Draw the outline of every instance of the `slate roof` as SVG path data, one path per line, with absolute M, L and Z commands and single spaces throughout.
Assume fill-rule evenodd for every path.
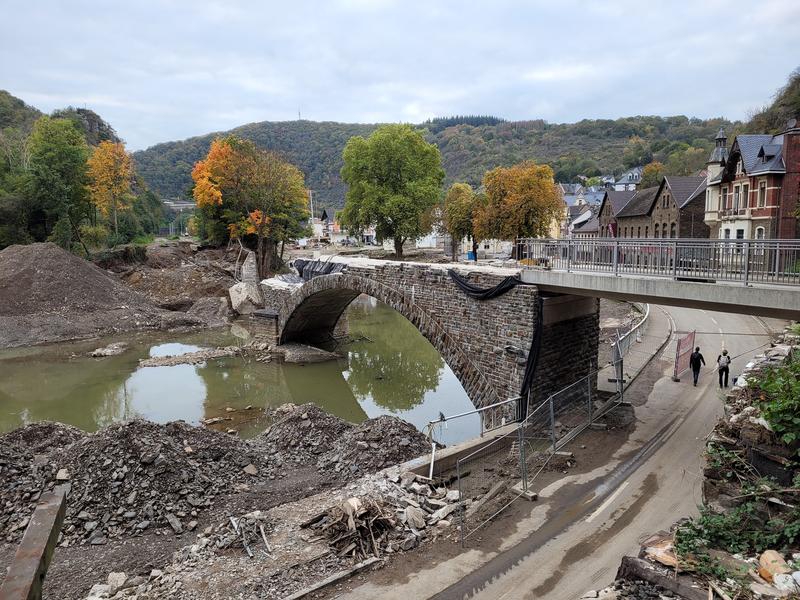
M 617 215 L 627 204 L 637 192 L 635 190 L 617 191 L 610 190 L 606 192 L 606 198 L 603 200 L 610 202 L 612 215 Z
M 620 184 L 634 183 L 638 184 L 641 179 L 643 167 L 639 166 L 636 166 L 623 173 L 617 180 L 615 183 Z
M 630 200 L 618 213 L 616 217 L 630 217 L 647 215 L 650 211 L 660 187 L 652 187 L 636 191 L 634 195 Z
M 716 146 L 712 151 L 707 163 L 711 163 L 724 164 L 727 160 L 729 155 L 729 151 L 727 147 L 723 146 Z
M 577 195 L 581 190 L 583 186 L 579 183 L 561 183 L 557 185 L 559 185 L 564 195 Z
M 586 233 L 595 233 L 599 231 L 599 220 L 597 214 L 593 214 L 591 218 L 587 221 L 583 223 L 575 225 L 573 232 Z
M 762 146 L 771 144 L 773 140 L 773 136 L 768 134 L 743 134 L 736 137 L 736 143 L 740 151 L 745 171 L 749 174 L 755 167 L 758 160 L 758 155 Z
M 605 194 L 605 190 L 599 191 L 585 192 L 584 196 L 587 203 L 599 205 L 603 198 Z
M 699 190 L 704 191 L 706 186 L 706 178 L 698 176 L 664 176 L 665 183 L 670 189 L 673 198 L 678 207 L 682 208 L 687 204 L 689 200 L 695 198 Z

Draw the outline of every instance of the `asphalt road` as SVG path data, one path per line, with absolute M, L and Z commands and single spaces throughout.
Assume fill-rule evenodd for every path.
M 516 531 L 493 553 L 471 550 L 410 576 L 405 582 L 389 587 L 364 585 L 350 593 L 352 598 L 380 597 L 386 599 L 433 598 L 443 600 L 471 598 L 496 600 L 529 599 L 568 600 L 579 598 L 587 591 L 604 587 L 613 580 L 622 555 L 637 554 L 640 542 L 650 534 L 667 528 L 679 518 L 696 514 L 701 498 L 702 457 L 706 437 L 723 411 L 714 368 L 716 357 L 724 346 L 733 357 L 730 376 L 735 377 L 750 358 L 764 349 L 770 338 L 765 328 L 781 329 L 782 321 L 698 310 L 664 307 L 660 312 L 661 327 L 670 318 L 675 331 L 697 330 L 697 342 L 708 363 L 697 387 L 692 387 L 691 374 L 685 374 L 680 382 L 671 381 L 671 361 L 644 404 L 636 407 L 637 426 L 623 447 L 616 451 L 608 463 L 588 473 L 571 475 L 540 491 L 539 499 L 530 516 L 517 524 Z M 664 350 L 665 357 L 674 356 L 674 339 Z

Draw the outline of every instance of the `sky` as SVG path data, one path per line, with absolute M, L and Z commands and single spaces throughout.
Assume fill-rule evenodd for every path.
M 530 1 L 412 0 L 226 1 L 190 0 L 120 2 L 71 0 L 0 0 L 0 87 L 45 112 L 69 105 L 94 109 L 115 128 L 131 150 L 258 121 L 306 119 L 351 122 L 420 122 L 432 117 L 460 114 L 490 114 L 511 120 L 542 119 L 552 122 L 572 122 L 587 118 L 614 118 L 641 114 L 741 118 L 768 102 L 800 62 L 800 0 L 662 0 Z

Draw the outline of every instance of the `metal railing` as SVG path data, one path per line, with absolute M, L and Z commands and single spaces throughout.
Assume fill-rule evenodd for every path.
M 654 239 L 610 238 L 578 239 L 554 239 L 522 238 L 517 241 L 517 259 L 521 266 L 525 266 L 568 271 L 605 273 L 619 276 L 634 275 L 689 280 L 739 282 L 744 285 L 769 284 L 800 286 L 800 240 L 758 240 Z

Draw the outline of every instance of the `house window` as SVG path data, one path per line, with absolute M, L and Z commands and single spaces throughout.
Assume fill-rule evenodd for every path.
M 623 232 L 623 236 L 621 237 L 627 237 L 628 229 L 629 228 L 625 227 Z
M 743 172 L 743 166 L 742 161 L 743 160 L 739 159 L 736 164 L 736 174 L 740 176 Z
M 654 236 L 655 238 L 659 238 L 659 224 L 655 224 L 654 227 Z
M 761 240 L 765 239 L 765 228 L 763 227 L 757 227 L 756 230 L 756 236 L 755 236 L 757 240 Z
M 738 210 L 740 201 L 740 187 L 741 186 L 738 185 L 734 186 L 733 203 L 733 208 L 735 211 Z
M 706 211 L 711 211 L 710 198 L 711 198 L 710 193 L 710 189 L 706 189 Z
M 641 238 L 641 227 L 640 225 L 637 229 L 637 238 Z
M 749 199 L 749 184 L 744 184 L 742 188 L 742 208 L 749 208 L 750 204 Z
M 731 235 L 730 237 L 731 230 L 729 228 L 725 228 L 727 229 L 724 229 L 724 239 L 730 239 Z
M 766 206 L 766 196 L 767 186 L 766 181 L 759 182 L 758 197 L 758 208 L 762 208 Z
M 727 186 L 723 187 L 721 193 L 720 197 L 720 201 L 721 209 L 724 210 L 728 208 L 727 204 L 728 198 L 727 199 L 728 190 Z
M 736 232 L 736 239 L 739 240 L 744 239 L 744 229 L 737 229 Z
M 670 237 L 672 238 L 676 238 L 677 234 L 676 227 L 676 223 L 673 222 L 670 227 Z
M 649 226 L 645 226 L 645 238 L 649 237 Z

